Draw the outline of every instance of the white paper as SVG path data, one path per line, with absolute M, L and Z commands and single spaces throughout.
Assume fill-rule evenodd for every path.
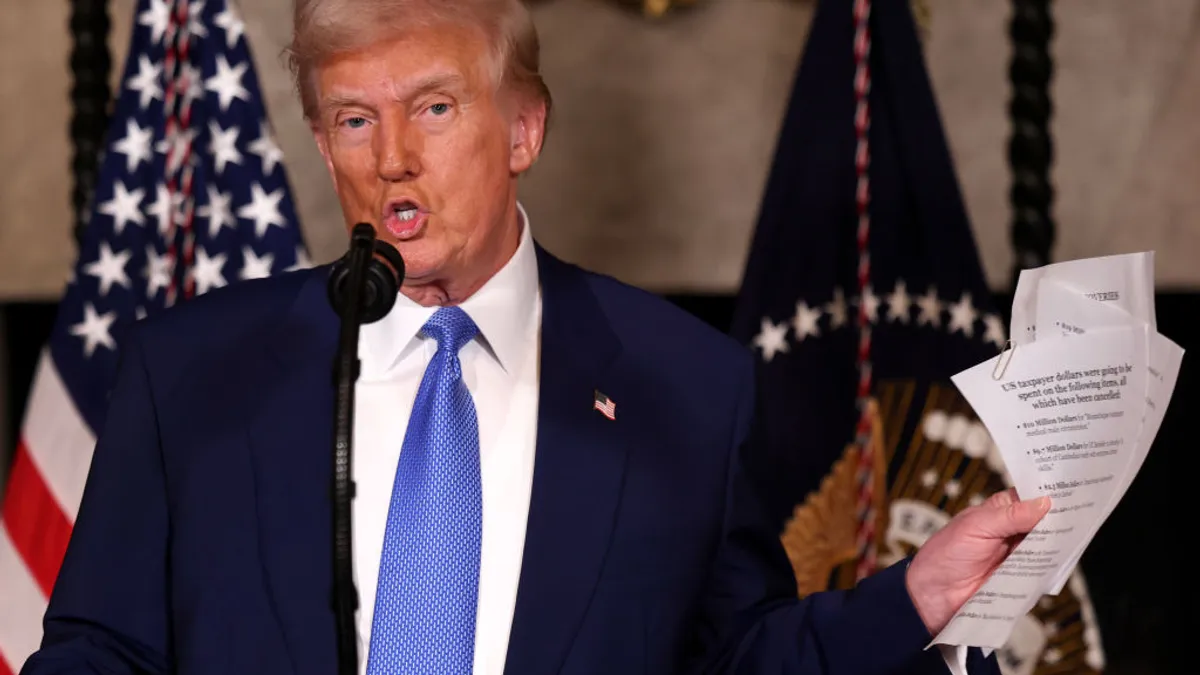
M 1141 437 L 1123 481 L 1116 487 L 1101 521 L 1097 523 L 1097 527 L 1109 517 L 1132 483 L 1147 456 L 1164 417 L 1166 406 L 1174 389 L 1184 353 L 1183 349 L 1163 335 L 1156 333 L 1150 336 L 1150 361 L 1148 383 L 1147 406 Z M 1081 545 L 1070 562 L 1046 590 L 1047 595 L 1056 595 L 1060 593 L 1074 570 L 1086 547 Z
M 1060 262 L 1020 272 L 1015 290 L 1009 334 L 1013 344 L 1020 345 L 1035 341 L 1037 336 L 1037 290 L 1041 281 L 1048 280 L 1063 282 L 1096 300 L 1108 303 L 1149 324 L 1151 331 L 1157 330 L 1154 302 L 1154 255 L 1152 251 Z
M 1113 484 L 1120 481 L 1139 434 L 1146 389 L 1146 329 L 1127 327 L 1096 330 L 1072 337 L 1045 337 L 955 375 L 952 379 L 992 434 L 1022 500 L 1049 494 L 1053 501 L 1051 510 L 935 639 L 933 643 L 999 648 L 1006 643 L 1016 623 L 1035 606 L 1046 585 L 1070 561 L 1077 546 L 1085 540 L 1105 511 Z
M 1011 349 L 951 378 L 992 435 L 1020 499 L 1049 495 L 1053 501 L 1051 510 L 930 644 L 1001 648 L 1044 593 L 1058 594 L 1091 541 L 1131 485 L 1148 454 L 1173 393 L 1184 351 L 1156 330 L 1152 252 L 1071 261 L 1022 272 L 1014 298 Z
M 1159 430 L 1165 411 L 1165 406 L 1174 390 L 1184 351 L 1176 343 L 1156 332 L 1148 335 L 1148 368 L 1146 406 L 1138 441 L 1130 457 L 1121 482 L 1114 488 L 1101 520 L 1096 523 L 1097 528 L 1110 515 L 1126 492 L 1140 469 Z M 1142 326 L 1146 324 L 1115 305 L 1088 298 L 1086 293 L 1061 282 L 1044 279 L 1038 286 L 1036 324 L 1043 327 L 1043 333 L 1049 332 L 1066 337 L 1084 334 L 1091 330 L 1120 326 Z M 1086 545 L 1086 540 L 1076 551 L 1071 561 L 1052 581 L 1046 593 L 1052 595 L 1060 593 L 1081 557 Z M 1080 303 L 1080 298 L 1093 301 Z M 1088 540 L 1096 535 L 1094 530 Z

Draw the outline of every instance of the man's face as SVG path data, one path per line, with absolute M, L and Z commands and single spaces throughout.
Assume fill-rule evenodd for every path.
M 314 136 L 330 170 L 348 228 L 361 221 L 373 224 L 379 237 L 396 245 L 406 263 L 405 293 L 425 305 L 462 301 L 503 265 L 517 248 L 519 231 L 515 207 L 517 175 L 529 168 L 540 149 L 545 108 L 522 102 L 506 91 L 496 91 L 483 32 L 466 27 L 447 25 L 413 31 L 363 50 L 339 56 L 321 65 L 316 74 L 318 113 L 313 125 Z

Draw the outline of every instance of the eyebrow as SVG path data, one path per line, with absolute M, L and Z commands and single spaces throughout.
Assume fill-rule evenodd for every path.
M 464 78 L 456 73 L 435 73 L 419 79 L 408 86 L 406 93 L 398 98 L 402 99 L 414 97 L 441 89 L 463 88 L 465 84 Z M 405 90 L 397 88 L 401 91 Z
M 397 96 L 393 100 L 404 101 L 434 91 L 442 89 L 457 88 L 461 89 L 465 82 L 463 76 L 453 73 L 436 73 L 421 78 L 403 87 L 396 87 Z M 323 111 L 349 105 L 364 105 L 361 95 L 354 93 L 333 93 L 326 97 L 321 106 Z

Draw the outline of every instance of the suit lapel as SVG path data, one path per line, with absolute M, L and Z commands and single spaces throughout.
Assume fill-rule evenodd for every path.
M 620 499 L 628 444 L 619 441 L 622 431 L 620 414 L 611 421 L 592 407 L 597 389 L 619 402 L 620 393 L 606 374 L 620 348 L 580 270 L 553 258 L 538 246 L 538 255 L 543 301 L 538 421 L 535 464 L 524 554 L 505 671 L 527 675 L 557 672 L 581 623 L 602 569 Z
M 331 484 L 332 476 L 332 416 L 333 407 L 332 364 L 336 346 L 337 319 L 324 296 L 326 275 L 314 269 L 276 334 L 267 338 L 267 352 L 261 357 L 259 408 L 248 430 L 255 480 L 260 549 L 265 582 L 296 673 L 330 673 L 336 669 L 336 635 L 331 604 L 332 574 Z

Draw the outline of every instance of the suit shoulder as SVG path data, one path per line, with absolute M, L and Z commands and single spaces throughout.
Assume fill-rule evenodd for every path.
M 134 327 L 143 346 L 151 345 L 178 348 L 194 342 L 219 343 L 266 328 L 289 308 L 303 286 L 325 272 L 324 266 L 279 274 L 265 278 L 241 281 L 184 301 L 139 322 Z
M 753 357 L 749 349 L 718 329 L 662 297 L 603 274 L 587 272 L 589 283 L 604 312 L 624 344 L 650 350 L 658 355 L 670 355 L 691 361 L 702 361 L 706 367 L 726 368 L 734 372 L 751 368 Z

